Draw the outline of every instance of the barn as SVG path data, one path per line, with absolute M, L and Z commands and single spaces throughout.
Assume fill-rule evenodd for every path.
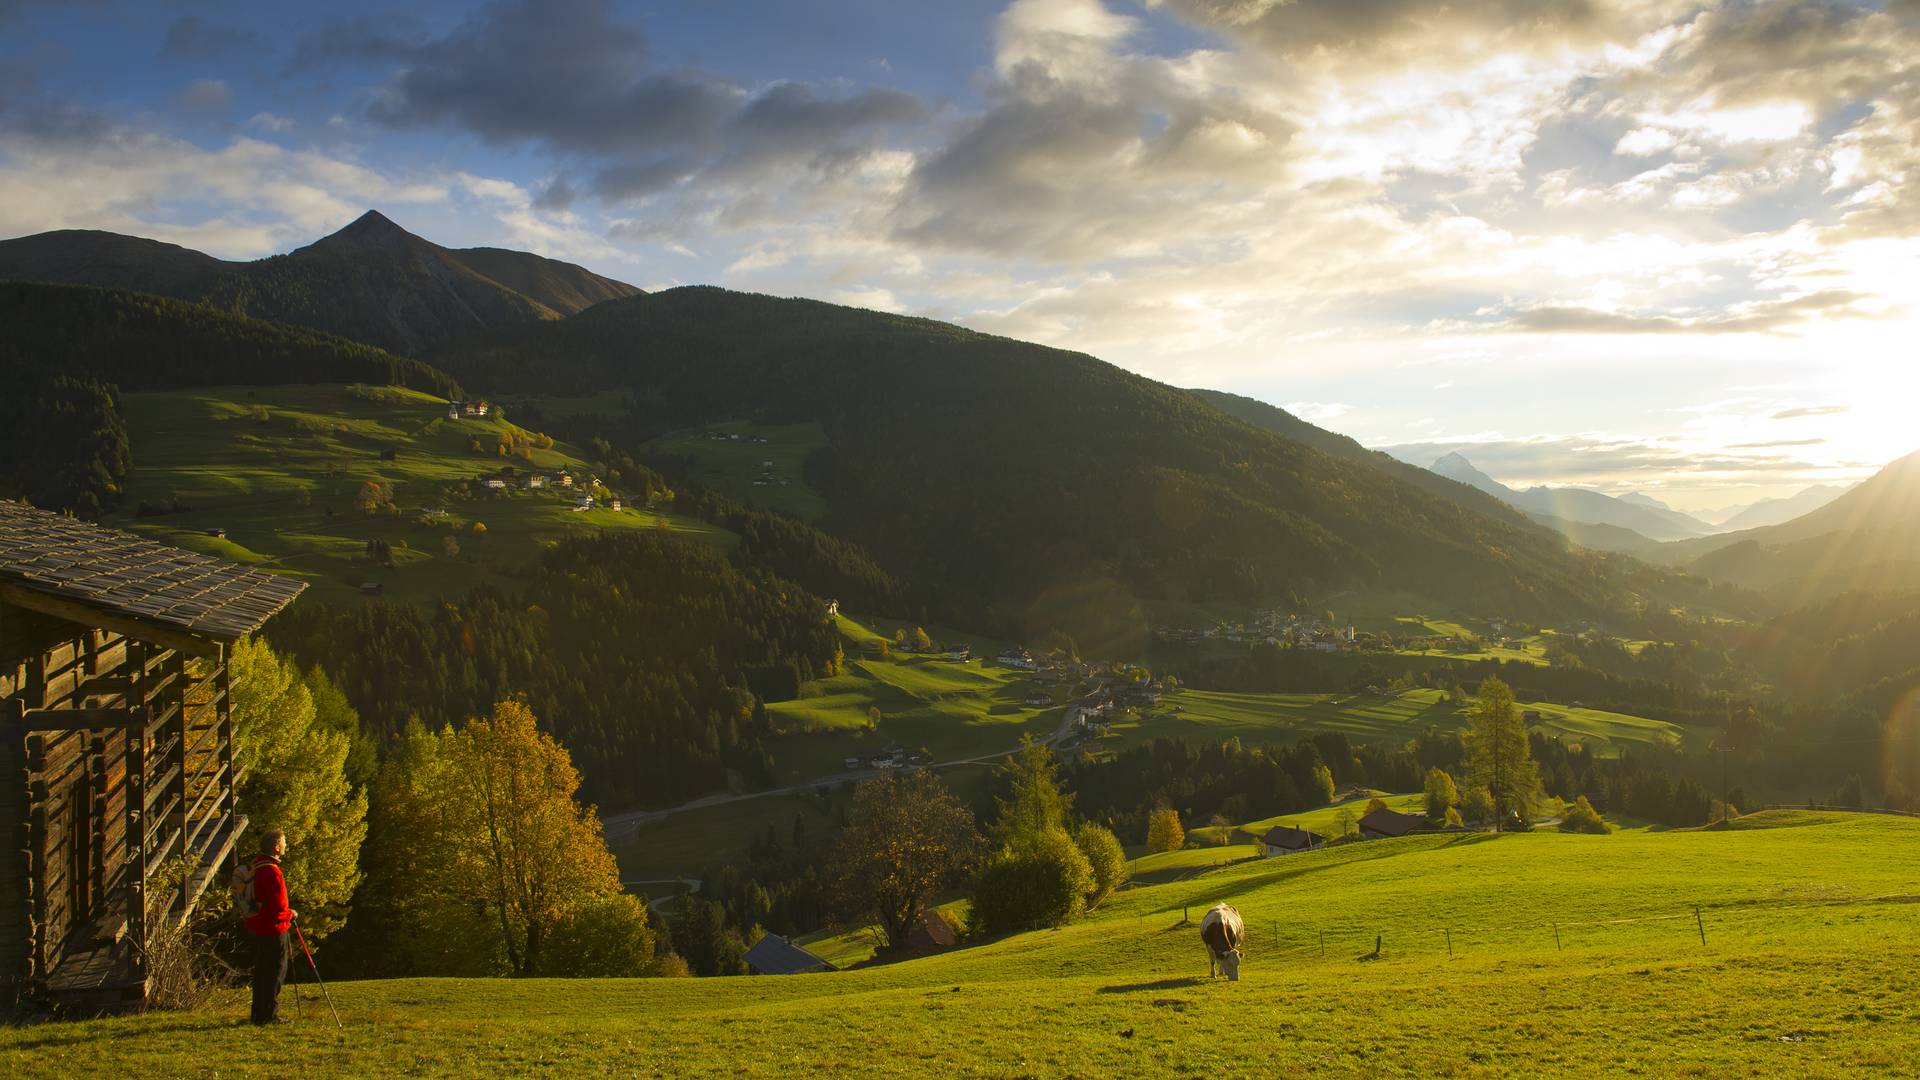
M 254 631 L 299 596 L 304 583 L 10 502 L 0 502 L 0 1000 L 75 1012 L 140 1006 L 151 988 L 147 951 L 151 932 L 184 919 L 230 860 L 248 820 L 236 811 L 236 788 L 244 763 L 235 764 L 228 653 L 235 640 Z

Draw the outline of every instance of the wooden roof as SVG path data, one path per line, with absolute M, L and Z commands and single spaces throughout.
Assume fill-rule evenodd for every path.
M 32 508 L 22 503 L 0 501 L 0 586 L 10 585 L 36 594 L 78 604 L 93 611 L 169 631 L 228 641 L 252 632 L 294 600 L 307 585 L 303 582 L 155 542 L 135 535 Z M 25 605 L 62 614 L 38 603 Z

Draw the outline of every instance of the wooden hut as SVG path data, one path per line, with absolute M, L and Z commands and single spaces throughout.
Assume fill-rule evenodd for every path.
M 0 502 L 0 1000 L 87 1011 L 139 1005 L 150 988 L 150 935 L 183 919 L 228 863 L 247 821 L 237 811 L 229 652 L 235 639 L 254 631 L 303 591 L 300 582 L 9 502 Z

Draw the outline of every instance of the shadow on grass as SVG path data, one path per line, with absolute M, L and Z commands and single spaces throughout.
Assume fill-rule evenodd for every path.
M 1206 984 L 1210 980 L 1196 976 L 1189 976 L 1142 983 L 1109 985 L 1098 988 L 1095 993 L 1104 994 L 1120 994 L 1170 990 L 1194 987 Z
M 0 1049 L 0 1062 L 12 1055 L 44 1048 L 86 1045 L 93 1043 L 111 1043 L 128 1037 L 129 1033 L 125 1027 L 116 1025 L 100 1025 L 82 1029 L 75 1025 L 85 1021 L 65 1022 L 54 1021 L 40 1026 L 59 1032 L 43 1038 L 14 1042 Z M 244 1019 L 236 1020 L 204 1013 L 196 1019 L 184 1018 L 174 1022 L 140 1025 L 139 1034 L 145 1035 L 192 1031 L 209 1032 L 229 1027 L 237 1027 L 247 1023 Z

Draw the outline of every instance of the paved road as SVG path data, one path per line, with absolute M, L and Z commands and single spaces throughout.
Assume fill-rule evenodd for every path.
M 634 835 L 644 826 L 664 820 L 676 813 L 765 797 L 808 792 L 818 787 L 873 778 L 888 770 L 867 769 L 840 772 L 781 787 L 739 794 L 721 792 L 701 797 L 671 808 L 647 811 L 634 811 L 603 817 L 603 828 L 608 841 L 622 840 Z M 934 763 L 930 767 L 937 770 L 969 765 L 990 763 L 1017 751 L 1017 747 L 974 757 Z M 1047 745 L 1057 744 L 1070 734 L 1081 709 L 1076 705 L 1068 707 L 1061 722 L 1054 732 L 1040 741 Z

